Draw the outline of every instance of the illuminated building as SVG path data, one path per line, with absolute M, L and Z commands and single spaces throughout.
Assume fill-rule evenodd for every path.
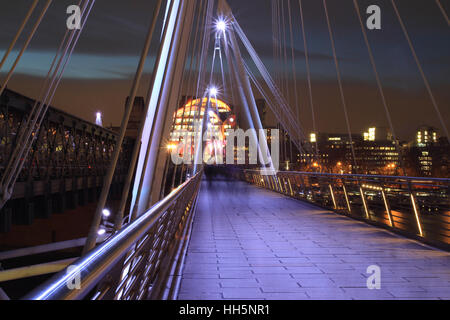
M 393 141 L 365 141 L 362 143 L 356 143 L 355 146 L 356 161 L 358 166 L 355 169 L 356 172 L 362 174 L 379 175 L 377 174 L 386 175 L 390 175 L 394 174 L 400 165 L 400 156 Z
M 318 133 L 319 134 L 313 133 L 309 135 L 309 146 L 313 153 L 299 154 L 297 162 L 306 165 L 319 161 L 323 171 L 332 172 L 338 171 L 340 174 L 343 170 L 346 173 L 351 173 L 351 165 L 353 164 L 351 150 L 351 141 L 348 134 Z M 352 135 L 352 139 L 353 143 L 363 141 L 359 135 Z M 318 154 L 316 154 L 316 142 L 319 150 Z
M 197 135 L 201 128 L 197 127 L 204 116 L 207 105 L 209 100 L 210 105 L 208 130 L 207 139 L 205 146 L 205 162 L 213 156 L 224 155 L 226 135 L 228 135 L 227 131 L 236 128 L 236 117 L 232 112 L 231 107 L 219 99 L 209 98 L 204 98 L 190 101 L 177 110 L 174 116 L 174 123 L 172 132 L 170 133 L 169 146 L 173 149 L 184 149 L 177 146 L 181 143 L 185 143 L 182 141 L 189 136 L 191 141 L 186 143 L 190 144 L 191 154 L 193 154 L 195 129 L 197 129 Z
M 449 171 L 450 149 L 446 138 L 440 138 L 436 129 L 429 126 L 422 126 L 417 130 L 408 155 L 409 166 L 411 170 L 411 175 L 424 176 L 445 177 L 449 176 Z
M 312 163 L 318 162 L 322 172 L 345 173 L 376 174 L 382 174 L 391 175 L 397 173 L 400 163 L 400 156 L 392 140 L 392 136 L 387 128 L 374 128 L 369 129 L 362 135 L 352 135 L 352 141 L 348 134 L 340 134 L 312 133 L 309 138 L 310 149 L 314 151 L 310 154 L 299 155 L 301 164 L 307 167 Z M 352 143 L 355 151 L 356 159 L 353 160 Z M 316 142 L 318 147 L 318 152 L 316 152 Z M 357 165 L 354 164 L 356 160 Z
M 376 128 L 369 128 L 369 130 L 363 134 L 364 140 L 365 141 L 375 141 L 376 139 Z
M 385 141 L 387 140 L 392 142 L 393 138 L 392 134 L 388 128 L 384 127 L 371 127 L 367 131 L 363 133 L 363 140 L 366 141 L 370 142 L 381 141 Z
M 436 129 L 432 127 L 422 126 L 424 127 L 421 127 L 417 130 L 416 135 L 415 145 L 420 148 L 421 147 L 426 147 L 437 143 L 438 141 L 438 134 Z
M 382 127 L 373 127 L 368 129 L 368 131 L 363 133 L 363 141 L 354 144 L 357 167 L 353 169 L 355 173 L 375 175 L 392 175 L 396 174 L 401 163 L 400 157 L 401 157 L 395 145 L 395 142 L 392 134 L 388 128 Z M 352 155 L 347 153 L 347 159 L 351 161 Z

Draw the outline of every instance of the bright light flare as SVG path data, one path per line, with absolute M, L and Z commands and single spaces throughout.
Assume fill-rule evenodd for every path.
M 104 228 L 100 228 L 102 229 L 99 229 L 97 233 L 98 233 L 99 236 L 105 235 L 106 234 L 106 230 Z
M 178 147 L 174 144 L 168 144 L 167 147 L 168 150 L 172 151 L 176 149 Z
M 227 25 L 225 21 L 221 19 L 217 21 L 216 25 L 216 29 L 221 32 L 225 32 L 227 27 Z
M 211 87 L 209 90 L 210 95 L 217 96 L 218 92 L 218 89 L 215 87 Z
M 106 209 L 105 208 L 102 212 L 103 216 L 106 217 L 106 218 L 111 216 L 111 214 L 110 210 Z
M 96 115 L 96 125 L 101 126 L 103 126 L 102 115 L 102 113 L 101 112 L 97 112 Z

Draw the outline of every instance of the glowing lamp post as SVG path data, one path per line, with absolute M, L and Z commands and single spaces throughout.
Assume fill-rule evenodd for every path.
M 225 32 L 227 27 L 226 22 L 223 20 L 218 20 L 216 24 L 216 27 L 217 31 L 221 32 Z
M 213 96 L 217 96 L 218 92 L 218 89 L 215 87 L 211 87 L 209 90 L 210 95 Z

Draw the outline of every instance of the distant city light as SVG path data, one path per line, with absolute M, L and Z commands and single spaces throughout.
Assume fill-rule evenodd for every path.
M 102 113 L 101 112 L 97 112 L 96 115 L 96 125 L 101 126 L 103 126 L 102 115 Z
M 369 141 L 373 142 L 376 141 L 376 128 L 369 128 L 368 132 L 364 132 L 364 141 Z
M 211 87 L 209 90 L 210 95 L 217 96 L 218 92 L 218 89 L 215 87 Z
M 311 133 L 310 138 L 310 142 L 313 143 L 317 142 L 317 135 L 315 133 Z

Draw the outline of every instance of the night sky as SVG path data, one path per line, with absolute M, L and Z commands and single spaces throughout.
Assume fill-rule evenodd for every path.
M 104 125 L 119 125 L 122 116 L 125 99 L 128 94 L 152 13 L 155 1 L 143 0 L 97 0 L 95 6 L 52 104 L 61 109 L 93 122 L 96 110 L 104 112 Z M 382 30 L 368 32 L 394 121 L 394 125 L 401 139 L 409 140 L 418 126 L 425 124 L 441 128 L 413 58 L 389 0 L 358 0 L 362 10 L 375 3 L 382 8 Z M 369 126 L 388 126 L 356 15 L 351 0 L 328 0 L 328 8 L 335 35 L 336 47 L 340 63 L 353 132 L 360 133 Z M 450 127 L 450 39 L 449 27 L 434 0 L 397 0 L 397 5 L 407 27 L 447 125 Z M 316 108 L 319 132 L 346 132 L 322 1 L 316 0 L 304 0 L 305 25 L 310 53 L 314 103 Z M 8 86 L 12 89 L 34 98 L 38 96 L 43 79 L 65 31 L 66 7 L 76 1 L 56 0 L 53 4 Z M 273 61 L 271 9 L 271 0 L 229 0 L 236 17 L 271 72 L 275 65 Z M 300 31 L 298 1 L 291 0 L 293 17 L 297 75 L 301 104 L 302 124 L 307 132 L 312 129 L 310 108 L 308 102 L 303 44 Z M 2 1 L 0 3 L 0 56 L 4 52 L 17 29 L 31 1 L 27 0 Z M 145 95 L 149 82 L 156 49 L 154 44 L 139 94 Z M 12 61 L 13 53 L 0 75 L 1 82 Z M 450 0 L 441 0 L 445 9 L 450 13 Z M 25 40 L 22 36 L 19 46 Z

